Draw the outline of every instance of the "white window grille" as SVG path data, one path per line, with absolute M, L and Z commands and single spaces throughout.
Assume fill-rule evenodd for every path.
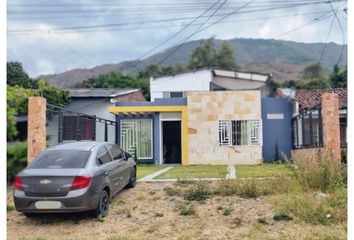
M 228 146 L 235 145 L 233 146 L 244 145 L 262 145 L 262 124 L 261 120 L 237 120 L 229 121 L 223 120 L 219 122 L 219 146 Z
M 220 145 L 224 146 L 228 146 L 232 145 L 232 126 L 231 121 L 220 121 L 219 124 L 219 141 Z
M 135 153 L 135 149 L 136 147 L 137 158 L 152 158 L 152 141 L 153 143 L 152 136 L 152 119 L 138 119 L 136 120 L 122 120 L 120 125 L 121 129 L 121 141 L 120 141 L 122 149 L 134 155 Z

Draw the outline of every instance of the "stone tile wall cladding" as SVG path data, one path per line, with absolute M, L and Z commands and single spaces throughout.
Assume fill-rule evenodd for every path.
M 218 92 L 187 92 L 188 118 L 188 134 L 189 164 L 257 164 L 262 162 L 262 146 L 219 146 L 219 120 L 261 120 L 261 96 L 260 91 L 222 91 Z

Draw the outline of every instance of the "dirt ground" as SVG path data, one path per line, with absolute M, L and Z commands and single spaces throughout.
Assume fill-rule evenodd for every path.
M 104 220 L 96 219 L 84 214 L 58 215 L 47 215 L 28 220 L 24 215 L 10 209 L 13 204 L 11 192 L 8 193 L 8 204 L 7 227 L 8 239 L 29 239 L 33 240 L 56 239 L 107 239 L 111 240 L 170 239 L 252 239 L 336 239 L 346 239 L 346 231 L 345 227 L 338 225 L 325 226 L 321 225 L 308 225 L 291 221 L 277 222 L 272 219 L 275 212 L 266 197 L 254 199 L 245 199 L 233 196 L 229 197 L 214 196 L 204 202 L 191 202 L 187 205 L 194 205 L 195 214 L 184 216 L 180 215 L 179 207 L 184 201 L 182 197 L 166 195 L 163 189 L 167 186 L 175 188 L 185 188 L 189 187 L 172 183 L 138 183 L 134 189 L 125 190 L 115 196 L 110 206 L 110 213 Z M 259 219 L 266 219 L 266 224 L 259 223 Z

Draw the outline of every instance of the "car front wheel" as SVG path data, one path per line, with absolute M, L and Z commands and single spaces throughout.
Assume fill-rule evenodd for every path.
M 131 170 L 129 182 L 127 186 L 129 188 L 134 188 L 136 184 L 136 169 L 134 166 Z
M 95 210 L 94 211 L 94 216 L 97 217 L 106 217 L 108 215 L 109 207 L 109 195 L 107 191 L 105 190 L 104 189 L 101 193 L 99 201 L 97 206 Z

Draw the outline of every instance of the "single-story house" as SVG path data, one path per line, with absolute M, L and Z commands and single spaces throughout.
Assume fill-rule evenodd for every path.
M 186 92 L 191 91 L 221 91 L 244 90 L 260 90 L 262 97 L 267 97 L 270 95 L 271 91 L 269 84 L 272 78 L 272 74 L 268 74 L 253 72 L 248 72 L 236 70 L 226 70 L 214 68 L 203 68 L 182 73 L 175 75 L 163 76 L 150 79 L 151 102 L 158 98 L 175 98 L 186 97 Z
M 291 104 L 289 100 L 277 98 L 269 98 L 267 84 L 272 75 L 268 74 L 251 73 L 217 69 L 202 69 L 192 72 L 183 73 L 173 76 L 160 77 L 150 79 L 151 97 L 151 102 L 118 102 L 113 106 L 109 108 L 109 112 L 115 115 L 117 124 L 115 141 L 125 150 L 137 155 L 140 161 L 153 162 L 157 165 L 173 163 L 190 164 L 255 164 L 274 159 L 274 145 L 279 143 L 279 150 L 289 156 L 291 149 Z M 272 134 L 264 134 L 265 131 L 272 131 Z
M 321 89 L 287 89 L 289 88 L 283 89 L 280 88 L 276 90 L 276 97 L 287 98 L 292 101 L 293 109 L 292 113 L 293 117 L 292 130 L 293 128 L 293 148 L 296 149 L 306 147 L 311 147 L 322 146 L 321 117 L 320 110 L 321 112 L 320 106 L 322 95 L 328 92 L 333 92 L 338 94 L 339 106 L 340 133 L 341 145 L 342 148 L 346 148 L 347 144 L 346 134 L 347 128 L 347 88 Z

